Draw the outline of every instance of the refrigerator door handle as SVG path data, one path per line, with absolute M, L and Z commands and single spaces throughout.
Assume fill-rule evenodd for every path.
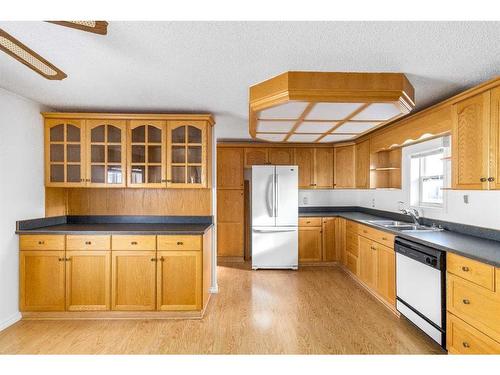
M 278 217 L 279 196 L 279 176 L 277 172 L 275 176 L 276 180 L 275 189 L 276 192 L 275 195 L 275 217 Z
M 266 189 L 266 206 L 269 212 L 271 217 L 274 217 L 274 174 L 269 180 L 269 182 Z

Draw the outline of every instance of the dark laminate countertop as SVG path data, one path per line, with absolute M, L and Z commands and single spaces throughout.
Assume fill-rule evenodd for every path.
M 346 212 L 338 209 L 333 211 L 305 212 L 300 212 L 298 216 L 305 217 L 319 217 L 338 216 L 364 224 L 375 228 L 381 230 L 395 234 L 399 237 L 403 238 L 445 251 L 459 254 L 469 258 L 478 260 L 495 266 L 500 268 L 500 242 L 460 233 L 446 230 L 438 232 L 424 232 L 420 233 L 410 232 L 401 232 L 378 226 L 365 222 L 368 220 L 381 220 L 394 219 L 391 217 L 371 214 L 350 210 Z
M 157 224 L 159 223 L 147 224 L 133 223 L 127 224 L 109 223 L 107 224 L 62 224 L 26 230 L 19 230 L 15 232 L 18 234 L 90 234 L 94 235 L 105 234 L 155 235 L 203 235 L 208 229 L 212 227 L 212 224 Z
M 18 221 L 16 224 L 16 234 L 91 234 L 95 235 L 104 234 L 159 235 L 202 235 L 213 226 L 211 216 L 59 216 Z

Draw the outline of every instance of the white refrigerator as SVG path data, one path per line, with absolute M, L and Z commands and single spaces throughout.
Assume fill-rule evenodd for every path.
M 298 269 L 298 166 L 282 166 L 266 165 L 264 166 L 252 166 L 250 191 L 251 201 L 251 233 L 252 269 Z

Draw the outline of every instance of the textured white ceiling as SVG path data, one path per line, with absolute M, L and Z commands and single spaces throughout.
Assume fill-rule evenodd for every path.
M 288 70 L 387 72 L 404 72 L 415 87 L 417 108 L 422 108 L 500 73 L 500 22 L 193 22 L 110 22 L 107 36 L 103 37 L 42 22 L 0 22 L 0 26 L 67 73 L 69 77 L 62 81 L 49 81 L 36 74 L 4 53 L 0 53 L 0 86 L 58 110 L 193 112 L 212 112 L 215 116 L 217 138 L 248 138 L 248 87 Z

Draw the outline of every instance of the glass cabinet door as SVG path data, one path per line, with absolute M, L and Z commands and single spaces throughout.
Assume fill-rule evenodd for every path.
M 85 185 L 84 150 L 84 140 L 83 121 L 79 120 L 51 119 L 45 120 L 45 185 L 52 187 L 65 187 L 72 186 L 77 187 Z
M 166 180 L 165 173 L 166 166 L 165 155 L 166 121 L 152 121 L 132 120 L 129 125 L 128 132 L 128 187 L 165 187 Z
M 167 184 L 168 187 L 183 187 L 187 188 L 206 187 L 206 125 L 204 122 L 188 121 L 170 121 L 168 125 L 168 138 L 167 143 L 168 147 Z
M 125 165 L 126 157 L 125 152 L 126 124 L 126 120 L 86 120 L 87 146 L 87 185 L 95 187 L 125 187 Z

